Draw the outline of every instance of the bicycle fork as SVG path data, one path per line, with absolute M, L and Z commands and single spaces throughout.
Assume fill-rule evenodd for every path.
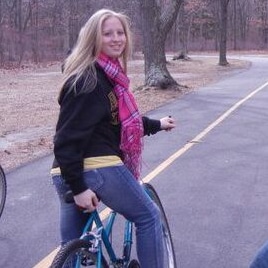
M 91 231 L 86 233 L 83 235 L 82 235 L 81 239 L 86 239 L 90 244 L 91 245 L 88 250 L 92 253 L 97 255 L 97 263 L 101 263 L 101 249 L 102 235 L 103 227 L 99 227 L 95 232 Z
M 96 261 L 100 266 L 102 262 L 102 242 L 106 246 L 107 252 L 110 257 L 111 264 L 116 268 L 117 267 L 119 268 L 128 267 L 128 263 L 130 262 L 131 250 L 133 242 L 133 223 L 129 221 L 125 222 L 124 236 L 122 257 L 121 259 L 117 259 L 112 246 L 112 241 L 109 241 L 111 237 L 112 233 L 112 229 L 115 218 L 116 213 L 112 212 L 109 217 L 108 223 L 105 228 L 101 225 L 98 217 L 95 218 L 96 224 L 99 228 L 94 231 L 88 231 L 84 233 L 80 238 L 89 241 L 90 245 L 91 245 L 88 250 L 95 255 L 97 259 Z

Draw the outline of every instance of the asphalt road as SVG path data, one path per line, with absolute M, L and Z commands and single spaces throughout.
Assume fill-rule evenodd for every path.
M 246 268 L 258 248 L 268 237 L 268 164 L 268 144 L 267 140 L 268 122 L 268 57 L 247 56 L 242 58 L 253 62 L 248 70 L 238 71 L 218 82 L 202 88 L 149 113 L 154 119 L 171 114 L 177 121 L 177 129 L 172 132 L 163 132 L 147 138 L 145 144 L 143 177 L 154 185 L 162 200 L 168 216 L 176 250 L 179 267 L 184 268 Z M 0 222 L 0 267 L 32 268 L 59 245 L 58 216 L 58 202 L 48 173 L 53 157 L 49 155 L 17 169 L 7 174 L 8 186 L 8 195 L 5 209 Z

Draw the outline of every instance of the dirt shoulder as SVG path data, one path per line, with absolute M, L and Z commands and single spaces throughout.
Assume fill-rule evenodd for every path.
M 42 156 L 52 153 L 53 146 L 52 142 L 59 109 L 57 102 L 58 88 L 61 78 L 60 67 L 60 63 L 52 63 L 41 67 L 26 66 L 20 70 L 11 70 L 13 71 L 0 70 L 0 120 L 1 124 L 0 141 L 0 152 L 1 164 L 5 171 L 9 171 L 19 166 Z M 218 57 L 199 57 L 191 56 L 191 60 L 187 61 L 174 61 L 168 57 L 168 69 L 176 81 L 181 85 L 181 90 L 158 90 L 150 88 L 144 88 L 140 90 L 144 81 L 144 64 L 143 60 L 139 59 L 131 61 L 129 65 L 129 76 L 131 80 L 131 85 L 140 109 L 143 114 L 156 108 L 173 99 L 178 98 L 200 87 L 216 81 L 236 70 L 247 68 L 251 65 L 249 62 L 233 59 L 228 59 L 230 65 L 226 67 L 218 66 Z

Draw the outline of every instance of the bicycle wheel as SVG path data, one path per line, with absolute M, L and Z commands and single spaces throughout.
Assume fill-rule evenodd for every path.
M 4 207 L 6 199 L 7 187 L 5 174 L 1 166 L 0 167 L 0 217 L 1 217 Z
M 177 267 L 175 253 L 172 239 L 170 230 L 165 212 L 159 197 L 156 191 L 151 184 L 147 183 L 143 183 L 146 191 L 159 208 L 160 209 L 162 224 L 163 233 L 164 241 L 164 264 L 166 268 L 175 268 Z
M 59 252 L 58 252 L 51 265 L 50 268 L 76 268 L 93 267 L 97 265 L 97 255 L 89 251 L 90 246 L 89 242 L 81 239 L 77 239 L 69 242 L 64 245 Z M 108 268 L 109 266 L 103 256 L 101 266 L 103 268 Z

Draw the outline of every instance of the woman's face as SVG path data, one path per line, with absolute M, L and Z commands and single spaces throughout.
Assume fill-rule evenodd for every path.
M 108 56 L 113 58 L 117 58 L 121 55 L 125 48 L 126 44 L 126 37 L 123 26 L 119 19 L 115 17 L 111 17 L 106 19 L 103 23 L 102 28 L 102 42 L 101 51 Z

